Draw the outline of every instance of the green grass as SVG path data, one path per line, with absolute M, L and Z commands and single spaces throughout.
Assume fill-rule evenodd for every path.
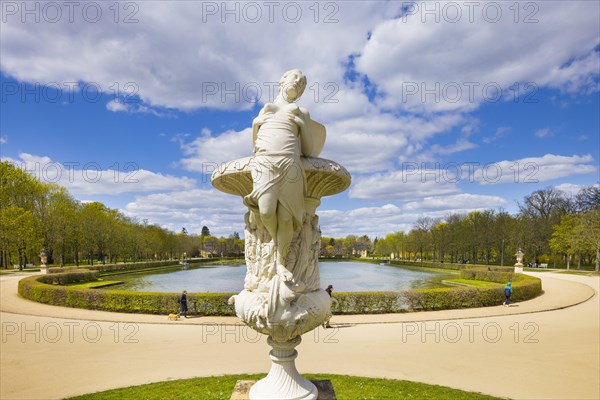
M 332 381 L 336 396 L 339 400 L 380 399 L 458 399 L 462 400 L 481 399 L 499 399 L 494 397 L 471 392 L 466 392 L 441 386 L 405 381 L 386 379 L 357 377 L 342 375 L 323 375 L 305 374 L 306 379 L 328 379 Z M 73 400 L 139 400 L 173 400 L 177 399 L 194 400 L 229 399 L 237 380 L 258 380 L 266 375 L 231 375 L 170 381 L 166 381 L 139 386 L 135 386 L 69 398 Z
M 41 270 L 38 268 L 28 268 L 30 269 L 25 269 L 21 270 L 17 269 L 11 270 L 12 269 L 0 270 L 0 275 L 8 275 L 20 272 L 30 272 L 28 273 L 34 272 L 38 272 Z
M 549 268 L 545 269 L 537 268 L 524 268 L 524 271 L 529 272 L 549 272 L 569 274 L 575 275 L 594 276 L 600 276 L 600 273 L 593 270 L 589 270 L 579 269 L 581 270 L 573 269 L 568 270 L 564 269 L 555 269 Z
M 78 288 L 97 288 L 101 287 L 110 286 L 123 283 L 123 281 L 108 281 L 100 279 L 98 281 L 94 281 L 82 283 L 73 283 L 65 285 L 66 286 Z
M 598 272 L 593 271 L 577 270 L 563 270 L 561 271 L 553 271 L 556 272 L 566 274 L 578 275 L 593 276 L 600 276 L 600 273 Z
M 499 283 L 493 282 L 476 280 L 462 279 L 458 278 L 456 279 L 448 279 L 444 281 L 446 281 L 459 284 L 460 285 L 464 285 L 474 287 L 490 288 L 502 286 L 504 285 Z

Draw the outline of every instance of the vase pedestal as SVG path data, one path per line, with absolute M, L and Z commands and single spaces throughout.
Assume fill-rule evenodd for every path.
M 300 336 L 286 342 L 276 342 L 269 337 L 267 341 L 272 348 L 269 355 L 272 362 L 270 371 L 266 377 L 258 381 L 250 388 L 249 395 L 250 400 L 276 399 L 279 400 L 316 400 L 318 397 L 318 390 L 314 384 L 301 376 L 296 368 L 295 363 L 298 353 L 295 347 L 300 344 L 301 340 Z

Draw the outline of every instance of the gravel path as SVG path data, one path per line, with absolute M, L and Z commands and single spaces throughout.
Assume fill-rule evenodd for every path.
M 543 272 L 530 274 L 543 279 L 544 294 L 535 299 L 508 307 L 503 306 L 474 309 L 383 315 L 336 316 L 332 320 L 333 329 L 318 329 L 303 336 L 296 365 L 301 372 L 346 374 L 412 380 L 512 398 L 533 399 L 600 399 L 600 278 Z M 269 369 L 268 348 L 264 339 L 232 317 L 205 317 L 169 322 L 165 316 L 125 314 L 48 306 L 19 298 L 16 291 L 19 275 L 0 276 L 0 319 L 2 326 L 0 377 L 0 399 L 51 399 L 120 387 L 164 380 L 210 375 L 265 372 Z

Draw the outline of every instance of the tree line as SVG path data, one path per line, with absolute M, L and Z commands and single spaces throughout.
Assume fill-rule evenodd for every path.
M 520 248 L 525 252 L 526 262 L 545 263 L 553 266 L 592 265 L 599 271 L 600 249 L 600 185 L 583 187 L 575 197 L 552 187 L 535 191 L 523 199 L 515 216 L 501 210 L 474 211 L 467 214 L 450 214 L 440 220 L 426 216 L 420 217 L 408 233 L 400 231 L 372 240 L 367 236 L 348 235 L 344 238 L 322 237 L 321 242 L 321 255 L 325 257 L 379 256 L 410 260 L 422 260 L 513 265 L 515 252 Z M 2 268 L 39 262 L 39 253 L 43 247 L 52 263 L 62 265 L 101 262 L 105 263 L 176 259 L 204 256 L 244 256 L 244 243 L 237 232 L 225 237 L 213 237 L 206 225 L 199 235 L 189 234 L 185 228 L 176 233 L 152 224 L 129 217 L 98 202 L 83 203 L 74 199 L 64 187 L 41 182 L 8 161 L 0 162 L 0 264 Z
M 351 234 L 345 238 L 323 238 L 321 243 L 322 255 L 329 257 L 347 257 L 366 254 L 375 256 L 396 258 L 403 260 L 425 260 L 441 262 L 513 265 L 515 252 L 520 248 L 524 251 L 526 263 L 544 264 L 554 267 L 565 265 L 568 269 L 575 261 L 578 267 L 595 264 L 595 270 L 600 271 L 600 185 L 583 187 L 574 197 L 553 187 L 538 190 L 526 196 L 519 205 L 519 211 L 515 216 L 501 210 L 474 211 L 467 214 L 451 214 L 437 220 L 427 216 L 420 217 L 408 233 L 399 231 L 371 241 L 367 236 L 358 237 Z
M 74 199 L 64 187 L 41 182 L 8 161 L 2 161 L 0 165 L 0 264 L 3 269 L 13 265 L 39 264 L 39 254 L 43 248 L 49 256 L 50 263 L 62 265 L 69 264 L 92 264 L 96 262 L 106 263 L 177 259 L 204 256 L 243 256 L 244 243 L 236 232 L 226 238 L 212 236 L 208 227 L 204 226 L 200 235 L 188 234 L 186 227 L 176 233 L 152 224 L 129 217 L 98 202 L 83 203 Z

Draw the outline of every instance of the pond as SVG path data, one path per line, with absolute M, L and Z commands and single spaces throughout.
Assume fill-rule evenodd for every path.
M 454 277 L 451 273 L 447 273 L 416 268 L 404 267 L 358 262 L 320 262 L 321 280 L 321 285 L 324 289 L 328 284 L 332 284 L 336 292 L 377 291 L 397 291 L 420 288 L 443 287 L 442 280 Z M 242 290 L 246 269 L 245 265 L 204 265 L 199 267 L 184 269 L 180 268 L 152 274 L 130 274 L 118 275 L 114 278 L 126 282 L 122 285 L 111 287 L 115 289 L 156 292 L 181 292 L 184 288 L 190 292 L 238 292 Z

